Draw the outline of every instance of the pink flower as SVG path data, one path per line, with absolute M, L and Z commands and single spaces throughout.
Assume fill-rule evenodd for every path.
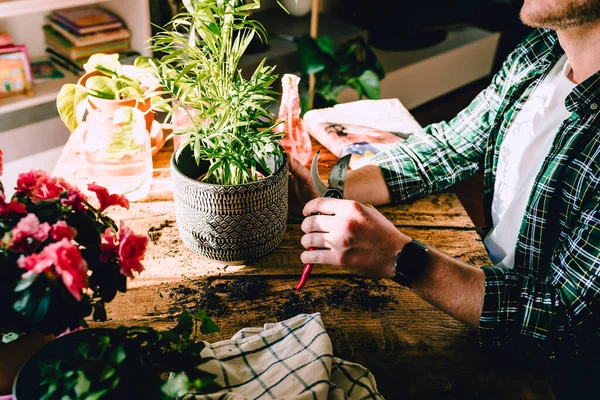
M 64 237 L 60 242 L 53 243 L 49 245 L 44 249 L 43 253 L 48 253 L 50 257 L 53 257 L 56 272 L 62 279 L 65 286 L 78 301 L 81 300 L 81 290 L 88 287 L 87 282 L 87 265 L 80 252 L 76 246 Z
M 69 227 L 65 221 L 59 221 L 52 225 L 50 231 L 50 235 L 54 240 L 59 241 L 65 238 L 69 240 L 73 240 L 77 234 L 77 230 L 73 227 Z
M 119 260 L 121 268 L 121 273 L 132 279 L 134 278 L 133 271 L 140 273 L 144 270 L 141 260 L 143 261 L 148 242 L 147 236 L 137 235 L 130 229 L 121 223 L 119 238 Z
M 17 252 L 28 252 L 37 244 L 44 242 L 48 238 L 48 234 L 50 230 L 50 225 L 47 223 L 41 223 L 35 214 L 29 214 L 22 218 L 12 230 L 11 234 L 12 238 L 12 242 L 10 246 L 10 249 Z
M 85 196 L 78 191 L 73 189 L 68 191 L 65 197 L 61 198 L 60 202 L 63 207 L 70 207 L 75 210 L 85 212 L 85 207 L 82 200 L 85 200 Z
M 100 210 L 103 211 L 107 208 L 115 205 L 120 206 L 126 209 L 129 209 L 129 203 L 128 199 L 121 195 L 115 194 L 109 194 L 107 189 L 103 187 L 98 185 L 94 182 L 88 185 L 88 190 L 93 191 L 96 195 L 100 203 Z
M 106 228 L 105 233 L 100 235 L 102 241 L 100 245 L 100 256 L 99 258 L 102 263 L 106 263 L 117 257 L 118 253 L 118 247 L 116 243 L 116 236 L 111 228 Z
M 27 270 L 37 274 L 51 272 L 51 268 L 53 264 L 53 259 L 46 254 L 42 253 L 38 254 L 34 253 L 28 256 L 22 256 L 16 261 L 19 267 Z
M 0 176 L 2 176 L 3 172 L 3 152 L 4 151 L 0 150 Z
M 49 244 L 45 247 L 41 253 L 31 255 L 26 257 L 22 257 L 17 261 L 20 267 L 36 273 L 45 273 L 51 276 L 55 274 L 61 277 L 64 285 L 74 298 L 80 301 L 82 296 L 82 290 L 88 287 L 87 278 L 87 265 L 78 248 L 67 238 L 63 238 L 61 241 Z

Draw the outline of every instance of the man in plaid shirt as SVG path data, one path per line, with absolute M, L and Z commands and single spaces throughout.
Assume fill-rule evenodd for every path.
M 409 201 L 446 188 L 470 176 L 483 165 L 485 177 L 484 195 L 487 217 L 492 229 L 485 242 L 495 265 L 481 268 L 473 267 L 429 247 L 429 260 L 420 275 L 410 283 L 411 289 L 422 298 L 461 321 L 479 330 L 480 343 L 485 347 L 513 350 L 518 347 L 549 360 L 574 356 L 600 346 L 600 74 L 600 0 L 526 0 L 520 14 L 523 22 L 537 28 L 508 58 L 489 86 L 453 120 L 429 126 L 393 148 L 376 156 L 372 165 L 349 172 L 346 184 L 346 197 L 356 201 L 318 198 L 311 188 L 308 171 L 296 162 L 291 162 L 296 199 L 304 208 L 302 246 L 319 250 L 305 251 L 301 257 L 304 263 L 332 264 L 363 275 L 391 278 L 395 276 L 397 256 L 411 239 L 400 232 L 376 210 L 362 205 Z

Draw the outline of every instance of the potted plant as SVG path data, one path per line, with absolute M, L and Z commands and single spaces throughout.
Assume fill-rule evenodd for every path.
M 8 201 L 0 183 L 0 317 L 0 395 L 8 391 L 17 370 L 38 347 L 62 332 L 86 326 L 85 318 L 91 315 L 97 320 L 106 320 L 105 304 L 113 300 L 118 292 L 125 292 L 127 278 L 144 269 L 141 263 L 147 246 L 147 237 L 137 235 L 121 223 L 120 229 L 104 211 L 111 206 L 129 207 L 129 202 L 124 197 L 108 193 L 104 188 L 92 183 L 87 188 L 97 195 L 99 208 L 90 205 L 85 195 L 60 178 L 50 176 L 43 171 L 35 170 L 19 175 L 15 194 Z M 2 154 L 0 150 L 0 176 L 2 172 Z
M 57 97 L 57 108 L 61 119 L 70 131 L 74 132 L 81 123 L 87 111 L 100 110 L 108 114 L 112 114 L 122 107 L 134 107 L 144 114 L 146 130 L 151 134 L 151 144 L 154 153 L 158 151 L 164 142 L 162 130 L 153 125 L 155 111 L 170 111 L 168 103 L 163 100 L 158 93 L 158 85 L 153 73 L 153 68 L 148 57 L 137 57 L 133 65 L 121 65 L 118 54 L 105 54 L 99 53 L 91 56 L 84 66 L 86 72 L 75 85 L 70 83 L 63 85 Z
M 278 142 L 284 134 L 275 131 L 276 124 L 266 106 L 274 100 L 272 86 L 276 79 L 271 66 L 267 66 L 264 59 L 252 74 L 244 75 L 240 69 L 240 60 L 255 35 L 266 41 L 264 29 L 258 22 L 248 19 L 246 12 L 260 8 L 260 0 L 247 4 L 234 0 L 183 0 L 185 10 L 173 18 L 169 26 L 153 38 L 153 50 L 165 55 L 155 63 L 160 85 L 189 114 L 193 124 L 173 133 L 188 136 L 172 157 L 171 167 L 177 222 L 183 241 L 193 250 L 207 258 L 225 262 L 243 262 L 262 256 L 272 251 L 281 241 L 285 232 L 287 216 L 287 162 L 285 153 Z
M 152 400 L 180 398 L 189 393 L 206 394 L 219 390 L 214 375 L 199 368 L 212 359 L 201 355 L 207 343 L 197 340 L 197 333 L 207 334 L 220 331 L 203 310 L 194 315 L 183 311 L 176 326 L 168 331 L 160 331 L 147 327 L 120 327 L 113 329 L 104 328 L 88 329 L 66 335 L 45 346 L 23 367 L 15 383 L 14 393 L 18 399 L 33 399 L 58 400 L 67 398 L 75 400 L 94 399 L 145 399 Z M 32 380 L 40 381 L 38 385 L 31 385 Z

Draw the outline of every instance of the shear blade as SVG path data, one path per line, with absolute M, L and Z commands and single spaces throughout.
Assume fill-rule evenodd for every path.
M 335 189 L 343 194 L 345 181 L 347 174 L 347 172 L 351 157 L 351 154 L 347 154 L 336 162 L 332 168 L 330 172 L 328 181 L 329 189 Z
M 328 189 L 323 183 L 320 178 L 318 170 L 318 165 L 319 151 L 317 151 L 312 161 L 311 168 L 310 173 L 311 171 L 311 178 L 313 186 L 319 195 L 319 196 L 323 197 L 328 190 Z

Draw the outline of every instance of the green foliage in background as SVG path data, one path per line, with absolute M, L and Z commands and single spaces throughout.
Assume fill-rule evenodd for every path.
M 283 135 L 274 129 L 273 116 L 267 109 L 268 104 L 274 101 L 277 94 L 272 88 L 277 77 L 273 72 L 273 67 L 266 65 L 264 59 L 248 79 L 243 76 L 239 66 L 242 56 L 256 35 L 266 42 L 266 32 L 261 24 L 247 18 L 247 12 L 260 8 L 260 0 L 255 0 L 248 4 L 234 0 L 183 0 L 185 10 L 174 17 L 166 28 L 152 38 L 153 50 L 156 54 L 163 54 L 156 65 L 161 86 L 190 116 L 195 126 L 175 131 L 174 134 L 190 134 L 180 149 L 190 145 L 196 162 L 208 161 L 210 166 L 202 181 L 224 185 L 234 185 L 246 183 L 259 179 L 259 166 L 268 174 L 272 173 L 267 162 L 268 157 L 282 152 L 277 142 Z
M 199 355 L 205 347 L 205 342 L 196 341 L 197 330 L 204 334 L 218 332 L 219 329 L 203 310 L 194 316 L 186 312 L 181 313 L 177 326 L 170 330 L 160 332 L 148 327 L 123 327 L 99 330 L 93 339 L 77 342 L 73 357 L 63 357 L 45 362 L 40 365 L 41 374 L 40 383 L 44 395 L 41 400 L 63 400 L 133 399 L 164 400 L 182 396 L 191 392 L 202 394 L 216 392 L 219 388 L 214 382 L 214 375 L 201 371 L 198 367 L 209 361 Z
M 358 98 L 380 99 L 380 81 L 386 76 L 381 63 L 362 37 L 352 39 L 340 45 L 335 45 L 328 36 L 319 36 L 316 40 L 306 34 L 296 40 L 302 75 L 315 74 L 315 96 L 313 105 L 314 109 L 334 106 L 337 102 L 337 97 L 345 88 L 350 88 L 356 91 Z M 308 111 L 308 92 L 303 92 L 302 97 L 302 112 Z

